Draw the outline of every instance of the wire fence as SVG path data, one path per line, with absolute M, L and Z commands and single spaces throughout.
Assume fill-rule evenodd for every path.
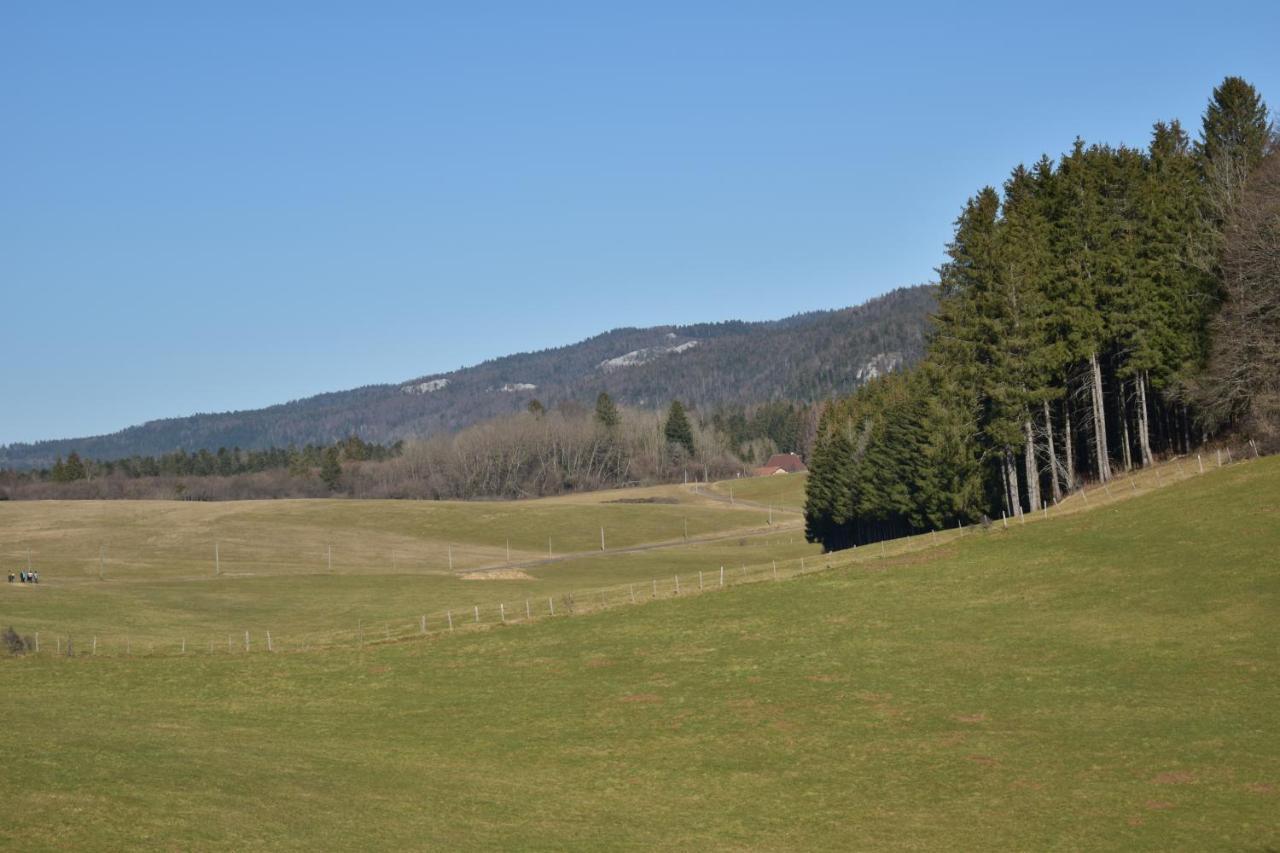
M 274 630 L 264 627 L 241 627 L 226 631 L 199 630 L 184 634 L 148 635 L 123 631 L 78 633 L 35 631 L 8 638 L 13 652 L 44 655 L 168 656 L 278 654 L 341 648 L 360 648 L 576 616 L 666 600 L 716 593 L 741 585 L 778 582 L 820 572 L 878 563 L 942 547 L 975 535 L 997 535 L 1020 526 L 1121 501 L 1198 476 L 1209 470 L 1242 462 L 1259 455 L 1255 446 L 1242 451 L 1223 448 L 1214 454 L 1176 457 L 1151 467 L 1117 474 L 1109 483 L 1092 483 L 1067 495 L 1058 504 L 1045 504 L 1040 510 L 973 525 L 919 533 L 831 553 L 748 564 L 710 566 L 702 570 L 540 596 L 514 597 L 466 606 L 419 612 L 322 631 Z

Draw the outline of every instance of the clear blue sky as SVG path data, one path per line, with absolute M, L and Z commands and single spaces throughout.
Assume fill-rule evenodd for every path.
M 893 287 L 931 279 L 961 202 L 983 184 L 1000 182 L 1014 163 L 1065 150 L 1074 138 L 1143 144 L 1155 119 L 1178 117 L 1195 129 L 1211 87 L 1227 74 L 1242 74 L 1280 107 L 1280 3 L 973 4 L 727 3 L 283 3 L 42 3 L 4 3 L 0 21 L 0 298 L 4 328 L 0 383 L 0 443 L 101 433 L 156 417 L 250 407 L 367 383 L 400 381 L 515 351 L 564 344 L 615 326 L 765 318 L 856 303 Z

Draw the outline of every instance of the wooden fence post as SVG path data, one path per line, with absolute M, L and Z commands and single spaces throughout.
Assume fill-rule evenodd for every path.
M 500 603 L 500 621 L 505 625 L 505 605 L 502 603 Z
M 776 581 L 778 578 L 777 569 L 777 565 L 776 560 L 772 560 L 772 569 L 773 579 Z
M 553 597 L 548 596 L 548 601 L 549 609 L 551 617 L 555 615 L 554 606 L 554 602 Z
M 250 651 L 250 636 L 249 631 L 246 630 L 245 633 L 245 640 L 244 638 L 246 652 Z
M 478 604 L 474 608 L 474 620 L 477 624 L 480 620 L 479 619 Z
M 674 576 L 675 578 L 675 594 L 678 595 L 680 594 L 679 579 L 678 574 Z
M 635 587 L 634 584 L 630 584 L 630 599 L 632 604 L 636 603 Z
M 1198 473 L 1203 474 L 1204 472 L 1202 459 L 1199 453 L 1197 455 Z
M 724 574 L 725 570 L 723 564 L 720 568 L 719 586 L 722 587 L 724 586 Z
M 269 652 L 273 652 L 273 646 L 270 632 L 269 629 L 266 633 L 266 637 L 267 647 Z
M 448 628 L 451 633 L 454 629 L 451 615 L 451 611 L 447 611 L 447 616 Z
M 426 616 L 422 615 L 420 618 L 420 633 L 425 634 L 426 632 Z
M 704 587 L 703 584 L 703 571 L 698 571 L 699 590 L 702 591 Z
M 531 606 L 530 601 L 526 598 L 526 618 L 531 620 Z

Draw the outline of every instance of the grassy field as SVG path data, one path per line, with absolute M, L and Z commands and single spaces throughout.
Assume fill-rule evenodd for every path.
M 798 579 L 456 636 L 304 654 L 65 658 L 42 655 L 0 661 L 0 755 L 5 756 L 0 847 L 25 850 L 135 847 L 269 849 L 571 848 L 858 849 L 1272 849 L 1280 845 L 1280 653 L 1275 628 L 1280 611 L 1280 460 L 1267 459 L 1217 471 L 1130 500 L 1106 502 L 1095 493 L 1091 511 L 964 535 Z
M 803 511 L 805 499 L 805 486 L 807 473 L 792 474 L 745 478 L 712 483 L 711 491 L 724 497 L 731 495 L 736 499 L 761 505 L 798 511 Z
M 175 502 L 0 502 L 0 555 L 5 573 L 25 567 L 28 546 L 42 577 L 40 586 L 0 584 L 0 622 L 49 637 L 69 636 L 84 643 L 96 637 L 103 651 L 208 647 L 212 640 L 225 649 L 227 633 L 272 631 L 277 642 L 317 644 L 331 632 L 380 631 L 432 613 L 433 625 L 448 611 L 483 606 L 489 619 L 503 598 L 519 606 L 587 588 L 655 579 L 820 553 L 804 542 L 797 517 L 776 513 L 772 526 L 767 512 L 701 497 L 680 486 L 619 491 L 527 502 L 286 501 L 207 503 Z M 605 529 L 607 551 L 600 552 L 600 527 Z M 100 580 L 97 542 L 105 556 Z M 555 559 L 547 560 L 546 539 L 550 538 Z M 221 574 L 215 576 L 215 542 Z

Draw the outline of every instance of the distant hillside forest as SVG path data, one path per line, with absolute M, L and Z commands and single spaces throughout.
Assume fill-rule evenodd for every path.
M 1177 121 L 1156 123 L 1146 150 L 1076 141 L 1064 156 L 1014 168 L 1001 191 L 987 186 L 965 203 L 940 272 L 939 305 L 922 364 L 876 380 L 824 410 L 810 461 L 806 514 L 809 538 L 832 549 L 1004 515 L 1016 516 L 1058 499 L 1088 479 L 1105 483 L 1122 470 L 1150 465 L 1159 454 L 1184 453 L 1225 430 L 1246 436 L 1265 449 L 1280 446 L 1280 146 L 1263 100 L 1247 81 L 1230 77 L 1214 90 L 1195 143 Z
M 0 446 L 0 468 L 41 470 L 72 454 L 102 460 L 230 448 L 250 450 L 332 445 L 351 436 L 382 445 L 449 433 L 502 416 L 522 412 L 534 398 L 549 407 L 577 402 L 588 406 L 604 390 L 620 405 L 657 411 L 675 398 L 705 413 L 721 406 L 743 407 L 770 401 L 818 402 L 851 392 L 874 377 L 917 361 L 923 356 L 928 315 L 936 308 L 936 289 L 929 285 L 898 289 L 854 308 L 806 313 L 781 320 L 618 329 L 566 347 L 507 356 L 449 373 L 427 375 L 398 385 L 377 385 L 326 394 L 258 410 L 157 420 L 109 435 Z
M 443 499 L 518 498 L 648 483 L 733 477 L 780 450 L 805 453 L 816 435 L 819 406 L 778 401 L 747 407 L 719 407 L 705 417 L 675 401 L 662 411 L 621 407 L 602 391 L 591 406 L 566 400 L 549 409 L 535 398 L 523 412 L 497 417 L 454 433 L 382 445 L 351 437 L 330 445 L 247 451 L 238 448 L 103 460 L 86 459 L 74 452 L 45 469 L 30 471 L 0 470 L 0 499 L 159 499 L 212 500 L 334 496 Z

